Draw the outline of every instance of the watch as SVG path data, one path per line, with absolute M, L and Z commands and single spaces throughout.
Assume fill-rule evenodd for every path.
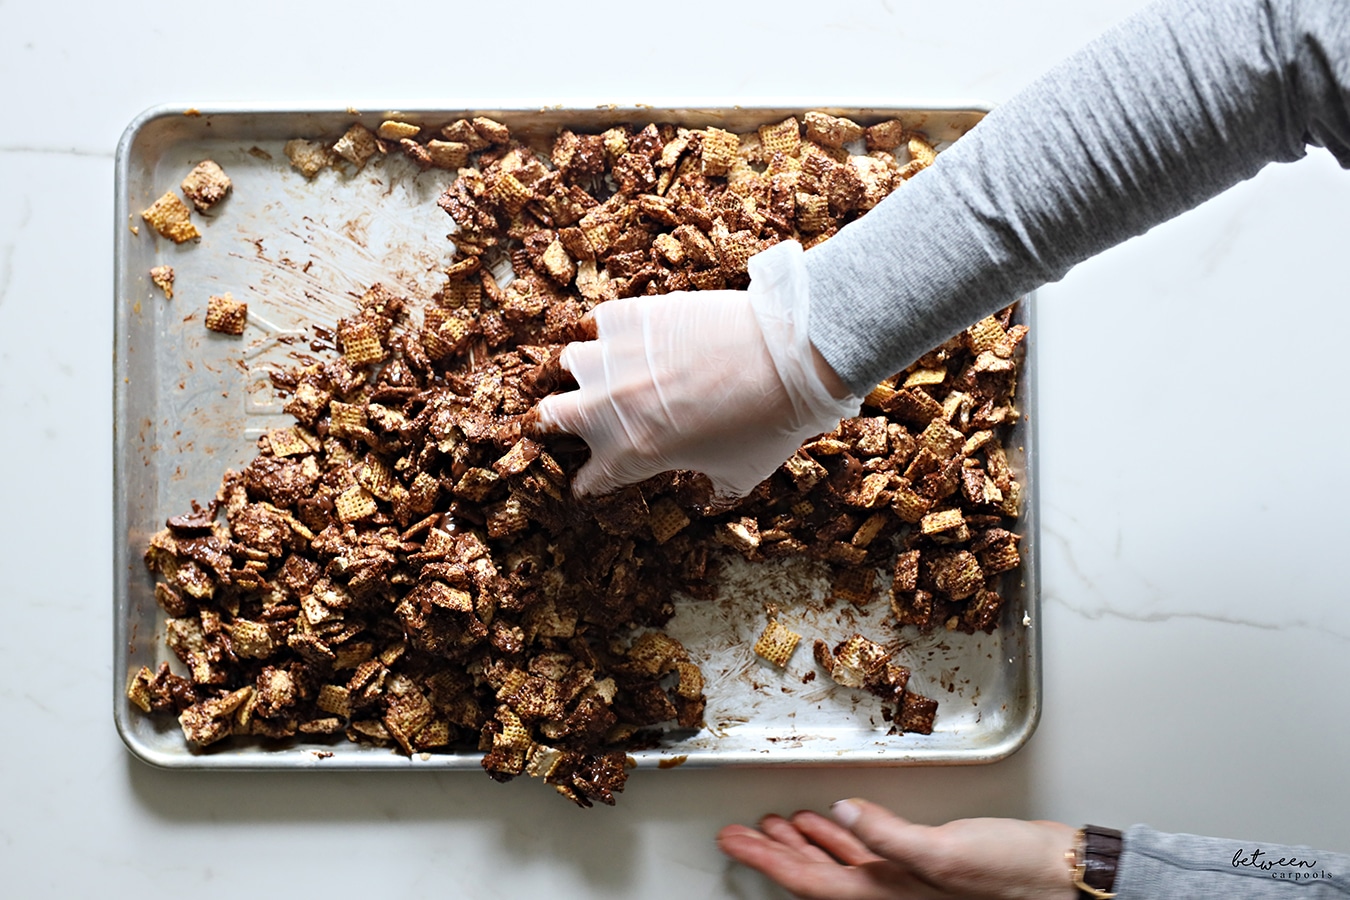
M 1090 825 L 1078 829 L 1074 849 L 1065 852 L 1074 886 L 1078 888 L 1080 897 L 1107 900 L 1117 895 L 1113 892 L 1118 862 L 1122 847 L 1122 831 Z

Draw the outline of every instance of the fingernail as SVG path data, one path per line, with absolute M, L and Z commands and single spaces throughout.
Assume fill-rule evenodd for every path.
M 861 807 L 852 800 L 846 799 L 834 803 L 831 808 L 832 817 L 840 824 L 847 828 L 851 828 L 857 821 L 861 815 Z

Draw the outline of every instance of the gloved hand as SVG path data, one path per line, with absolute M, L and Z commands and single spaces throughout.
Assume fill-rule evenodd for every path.
M 578 382 L 578 390 L 545 398 L 537 408 L 540 429 L 577 434 L 590 446 L 592 457 L 576 476 L 573 488 L 578 495 L 602 494 L 671 469 L 689 469 L 708 475 L 721 499 L 748 494 L 812 436 L 833 429 L 843 417 L 856 415 L 861 406 L 813 347 L 807 335 L 808 281 L 799 244 L 785 241 L 751 258 L 749 291 L 678 292 L 661 296 L 618 299 L 600 304 L 592 312 L 597 340 L 568 344 L 559 362 Z

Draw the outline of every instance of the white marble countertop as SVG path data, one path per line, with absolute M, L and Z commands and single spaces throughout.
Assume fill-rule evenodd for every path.
M 1200 209 L 1087 263 L 1041 294 L 1039 322 L 1044 570 L 1044 719 L 1027 747 L 1005 762 L 975 768 L 639 772 L 616 808 L 582 813 L 531 782 L 498 786 L 480 774 L 188 774 L 153 770 L 130 758 L 115 735 L 111 713 L 111 414 L 113 147 L 125 124 L 145 107 L 162 102 L 250 101 L 339 106 L 546 96 L 654 102 L 672 98 L 1005 100 L 1049 63 L 1141 4 L 1135 1 L 914 4 L 903 0 L 639 5 L 611 0 L 571 13 L 564 4 L 437 4 L 414 0 L 390 6 L 243 1 L 215 7 L 142 0 L 111 4 L 0 2 L 0 422 L 4 422 L 0 614 L 0 865 L 10 897 L 216 897 L 345 894 L 472 897 L 739 897 L 772 895 L 761 880 L 724 862 L 712 840 L 719 826 L 861 794 L 924 822 L 969 815 L 1007 815 L 1210 833 L 1350 850 L 1349 606 L 1344 595 L 1345 337 L 1350 331 L 1345 235 L 1350 234 L 1350 179 L 1320 150 L 1299 164 L 1275 167 Z M 590 53 L 596 37 L 619 49 L 608 59 Z

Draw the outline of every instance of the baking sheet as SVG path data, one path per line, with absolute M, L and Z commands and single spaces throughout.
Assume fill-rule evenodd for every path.
M 281 149 L 288 138 L 335 139 L 355 120 L 373 128 L 387 116 L 435 127 L 461 117 L 489 115 L 544 149 L 560 127 L 594 131 L 619 123 L 669 122 L 742 131 L 812 109 L 849 116 L 864 124 L 898 117 L 942 146 L 971 129 L 983 114 L 979 107 L 848 105 L 627 107 L 587 105 L 324 111 L 167 107 L 150 110 L 128 126 L 117 153 L 114 394 L 115 720 L 128 749 L 152 765 L 194 768 L 479 768 L 480 753 L 402 755 L 336 738 L 277 746 L 239 737 L 205 750 L 189 749 L 174 718 L 145 716 L 124 698 L 125 678 L 140 667 L 174 659 L 163 643 L 164 620 L 140 554 L 166 518 L 214 496 L 223 472 L 251 460 L 259 434 L 287 422 L 265 372 L 285 363 L 310 322 L 330 326 L 357 309 L 356 299 L 372 282 L 392 282 L 423 302 L 443 283 L 453 223 L 434 202 L 454 175 L 441 170 L 420 171 L 398 153 L 351 174 L 328 168 L 308 182 L 290 166 Z M 640 767 L 750 765 L 953 764 L 997 761 L 1020 747 L 1037 725 L 1041 692 L 1035 448 L 1035 330 L 1033 322 L 1019 394 L 1023 415 L 1008 443 L 1010 459 L 1024 485 L 1022 563 L 995 634 L 896 632 L 883 592 L 868 610 L 826 603 L 825 567 L 800 560 L 751 565 L 736 557 L 727 566 L 717 601 L 682 599 L 667 632 L 683 642 L 706 675 L 706 729 L 670 732 L 660 747 L 632 754 Z M 858 631 L 887 644 L 915 671 L 910 688 L 940 701 L 934 734 L 889 736 L 878 699 L 816 676 L 809 641 L 820 636 L 832 645 Z M 232 193 L 207 216 L 193 214 L 203 239 L 178 246 L 155 235 L 138 214 L 207 157 L 220 163 L 234 182 Z M 806 636 L 784 673 L 758 658 L 751 650 L 772 603 L 784 624 Z M 208 295 L 229 292 L 250 305 L 243 339 L 206 332 L 202 322 Z M 172 264 L 177 275 L 174 298 L 166 301 L 147 276 L 151 266 Z M 1032 315 L 1029 300 L 1020 307 L 1023 322 Z

